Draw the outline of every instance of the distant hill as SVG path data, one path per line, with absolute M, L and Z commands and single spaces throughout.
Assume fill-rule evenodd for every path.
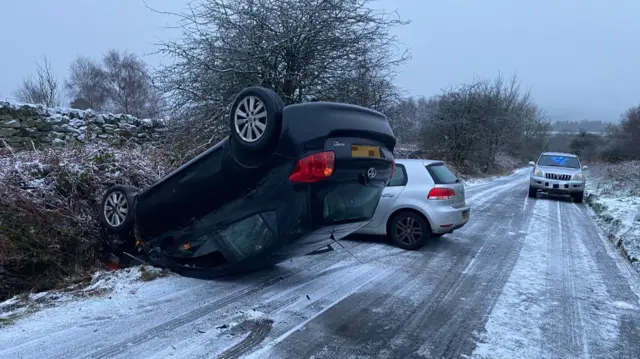
M 552 123 L 552 127 L 553 131 L 560 132 L 568 132 L 575 133 L 583 131 L 588 132 L 605 132 L 607 128 L 612 123 L 596 120 L 584 120 L 580 121 L 560 121 Z

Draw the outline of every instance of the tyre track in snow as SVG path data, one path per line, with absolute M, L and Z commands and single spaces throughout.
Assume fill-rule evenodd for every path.
M 573 203 L 568 199 L 544 196 L 528 202 L 536 203 L 520 257 L 493 310 L 471 358 L 519 358 L 526 359 L 549 358 L 637 358 L 640 348 L 637 328 L 640 323 L 634 281 L 638 281 L 638 274 L 619 270 L 624 260 L 616 254 L 610 255 L 606 244 L 600 240 L 599 230 L 591 219 L 585 215 L 588 207 Z M 623 297 L 627 302 L 620 303 Z
M 166 332 L 173 331 L 185 325 L 216 313 L 224 309 L 229 305 L 262 291 L 302 272 L 320 267 L 337 259 L 333 256 L 325 256 L 317 259 L 306 266 L 285 271 L 284 273 L 279 273 L 264 280 L 244 288 L 229 295 L 221 297 L 195 309 L 191 310 L 184 314 L 177 316 L 158 325 L 143 331 L 120 342 L 111 345 L 87 355 L 86 358 L 90 358 L 94 359 L 101 358 L 114 358 L 126 352 L 130 351 L 132 346 L 138 346 L 147 341 L 153 340 Z M 359 246 L 367 247 L 364 243 Z M 188 304 L 184 306 L 188 309 Z
M 471 354 L 475 346 L 475 333 L 483 327 L 488 315 L 491 311 L 512 271 L 518 258 L 527 229 L 532 216 L 533 204 L 528 201 L 522 202 L 522 197 L 526 195 L 525 190 L 511 192 L 503 201 L 504 209 L 496 214 L 508 212 L 501 220 L 504 221 L 498 229 L 487 238 L 487 254 L 479 260 L 476 267 L 468 270 L 458 281 L 458 285 L 438 304 L 440 308 L 423 320 L 420 327 L 427 329 L 420 334 L 420 342 L 425 343 L 416 351 L 411 352 L 404 350 L 410 356 L 434 357 L 457 358 L 463 355 Z M 515 210 L 520 206 L 521 211 Z
M 388 254 L 383 256 L 377 255 L 367 258 L 364 252 L 356 254 L 363 263 L 354 262 L 338 264 L 341 271 L 336 273 L 337 278 L 327 278 L 334 282 L 316 283 L 310 283 L 302 287 L 290 289 L 287 294 L 267 302 L 263 307 L 272 309 L 265 311 L 265 316 L 277 320 L 278 325 L 272 331 L 272 341 L 287 335 L 299 325 L 317 316 L 324 311 L 343 300 L 365 284 L 371 282 L 375 276 L 376 288 L 391 286 L 401 287 L 395 279 L 399 276 L 407 276 L 411 271 L 415 271 L 419 262 L 424 261 L 424 254 L 429 253 L 432 247 L 426 247 L 421 251 L 403 251 L 393 247 L 376 245 L 376 253 L 383 252 Z M 182 351 L 174 357 L 183 358 L 204 358 L 213 356 L 194 356 L 191 350 L 198 351 L 191 342 L 187 351 Z M 437 261 L 446 259 L 444 252 L 436 251 L 432 260 Z M 363 277 L 348 277 L 347 272 L 360 272 L 367 271 Z M 260 297 L 255 299 L 260 302 Z M 387 262 L 392 258 L 393 262 Z M 211 338 L 212 341 L 219 338 Z M 281 305 L 284 301 L 285 305 Z
M 599 358 L 640 358 L 640 293 L 638 273 L 623 259 L 609 240 L 605 238 L 591 217 L 592 210 L 586 206 L 567 203 L 564 207 L 568 220 L 568 227 L 578 229 L 573 243 L 580 255 L 574 258 L 580 260 L 574 273 L 587 273 L 582 275 L 576 275 L 577 282 L 582 290 L 577 297 L 586 302 L 581 309 L 585 314 L 582 329 L 591 356 Z
M 348 294 L 356 287 L 384 273 L 386 269 L 371 265 L 363 265 L 359 266 L 351 264 L 349 269 L 346 265 L 339 267 L 334 270 L 329 269 L 330 274 L 324 275 L 319 280 L 313 279 L 306 285 L 296 287 L 283 298 L 275 298 L 270 301 L 265 297 L 251 298 L 245 303 L 240 303 L 239 307 L 254 306 L 258 303 L 264 303 L 258 311 L 262 320 L 267 320 L 273 322 L 277 318 L 279 322 L 284 319 L 282 315 L 276 315 L 288 311 L 293 313 L 291 321 L 296 320 L 302 320 L 318 311 L 324 305 Z M 211 348 L 221 340 L 225 340 L 225 336 L 235 332 L 239 336 L 247 334 L 243 328 L 251 325 L 255 320 L 249 319 L 233 325 L 226 331 L 209 335 L 203 335 L 197 339 L 190 338 L 175 345 L 181 349 L 171 355 L 175 358 L 184 358 L 195 359 L 212 357 L 216 352 L 206 348 Z M 240 349 L 234 349 L 234 355 L 238 356 L 247 352 L 254 347 L 246 346 Z M 165 357 L 166 352 L 156 353 L 157 357 Z M 270 333 L 274 332 L 273 325 L 270 329 Z M 313 286 L 313 290 L 309 290 L 308 286 Z M 237 348 L 238 344 L 233 344 L 233 348 Z M 223 353 L 227 353 L 226 349 Z
M 568 221 L 570 216 L 566 212 L 567 204 L 572 204 L 568 199 L 560 198 L 549 199 L 540 197 L 539 201 L 545 201 L 549 215 L 545 224 L 549 229 L 547 233 L 547 250 L 548 250 L 546 279 L 549 286 L 546 300 L 550 303 L 546 316 L 550 319 L 545 323 L 543 334 L 545 346 L 544 352 L 552 353 L 553 357 L 563 358 L 568 357 L 589 357 L 589 344 L 585 337 L 585 327 L 582 308 L 580 303 L 576 298 L 577 293 L 574 278 L 579 273 L 573 261 L 575 242 L 580 238 L 573 238 L 574 232 L 566 229 L 571 228 Z
M 0 357 L 29 357 L 39 358 L 38 354 L 31 357 L 28 353 L 35 353 L 46 347 L 47 357 L 64 357 L 78 350 L 74 357 L 116 356 L 120 353 L 125 353 L 148 341 L 161 337 L 171 337 L 173 333 L 179 333 L 192 330 L 192 326 L 203 318 L 215 313 L 239 298 L 276 284 L 287 278 L 292 279 L 294 283 L 298 280 L 307 281 L 307 277 L 301 274 L 338 261 L 345 257 L 343 253 L 333 252 L 323 256 L 310 256 L 299 258 L 291 265 L 287 264 L 231 280 L 227 279 L 209 281 L 174 278 L 180 286 L 159 297 L 141 298 L 135 307 L 130 309 L 128 315 L 118 315 L 124 308 L 114 308 L 115 312 L 104 312 L 110 320 L 103 323 L 89 322 L 65 318 L 68 324 L 55 327 L 34 335 L 22 337 L 10 345 L 0 348 Z M 366 248 L 372 244 L 358 243 L 351 250 L 357 252 L 358 248 Z M 103 299 L 107 308 L 111 304 L 108 297 Z M 81 301 L 77 313 L 83 313 Z M 96 310 L 95 306 L 88 308 L 90 313 Z M 98 307 L 97 311 L 102 312 L 104 307 Z M 129 301 L 135 303 L 135 295 Z M 175 293 L 183 293 L 182 298 Z M 192 336 L 191 332 L 184 337 Z
M 437 258 L 424 257 L 412 271 L 393 276 L 391 283 L 379 279 L 349 296 L 296 331 L 268 345 L 248 358 L 277 358 L 300 357 L 328 358 L 356 356 L 371 357 L 408 358 L 414 356 L 438 357 L 461 351 L 465 343 L 470 347 L 465 351 L 471 351 L 473 342 L 465 340 L 471 332 L 481 325 L 486 312 L 490 310 L 491 300 L 499 295 L 501 286 L 508 276 L 510 258 L 516 258 L 521 234 L 516 234 L 522 225 L 523 216 L 521 210 L 513 211 L 514 206 L 523 207 L 522 199 L 526 193 L 522 189 L 516 193 L 509 193 L 516 185 L 498 187 L 494 192 L 494 196 L 503 195 L 502 201 L 489 203 L 485 200 L 477 208 L 472 222 L 460 231 L 469 241 L 462 243 L 446 236 L 436 242 L 448 243 L 441 247 Z M 496 218 L 512 217 L 508 224 L 496 227 Z M 430 356 L 421 347 L 424 342 L 433 343 Z M 500 267 L 499 275 L 492 271 Z M 493 233 L 489 235 L 479 235 L 475 233 Z M 504 240 L 510 232 L 512 237 Z

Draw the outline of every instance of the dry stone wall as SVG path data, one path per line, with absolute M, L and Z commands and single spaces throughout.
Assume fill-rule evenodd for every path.
M 103 114 L 97 113 L 92 110 L 81 110 L 66 108 L 48 108 L 40 105 L 18 104 L 0 101 L 0 148 L 9 146 L 14 150 L 29 150 L 35 148 L 72 145 L 92 141 L 102 141 L 114 144 L 121 144 L 128 141 L 134 141 L 140 143 L 153 141 L 161 138 L 166 130 L 166 122 L 161 119 L 138 119 L 130 115 L 118 114 Z

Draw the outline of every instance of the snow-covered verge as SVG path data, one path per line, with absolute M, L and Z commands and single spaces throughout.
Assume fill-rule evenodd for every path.
M 27 292 L 38 292 L 89 281 L 91 271 L 100 267 L 101 252 L 98 240 L 98 221 L 99 205 L 104 191 L 114 183 L 128 184 L 141 188 L 153 183 L 165 172 L 161 154 L 150 148 L 144 150 L 138 147 L 116 149 L 106 145 L 92 144 L 68 148 L 12 153 L 0 156 L 0 300 Z
M 596 219 L 607 235 L 618 247 L 622 253 L 633 265 L 636 269 L 640 270 L 640 161 L 631 161 L 616 164 L 598 163 L 590 164 L 587 173 L 587 184 L 585 201 L 594 211 Z
M 170 272 L 147 266 L 139 266 L 111 272 L 103 270 L 96 271 L 87 283 L 80 283 L 58 290 L 54 290 L 35 293 L 24 293 L 0 303 L 0 328 L 12 324 L 19 319 L 23 319 L 34 313 L 47 308 L 63 306 L 71 302 L 91 298 L 109 296 L 119 293 L 134 294 L 144 284 L 157 278 L 169 276 Z

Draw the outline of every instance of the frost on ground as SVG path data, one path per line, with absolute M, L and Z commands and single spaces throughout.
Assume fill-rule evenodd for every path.
M 160 277 L 168 276 L 170 272 L 151 267 L 139 266 L 115 271 L 97 271 L 91 276 L 91 280 L 88 284 L 77 284 L 61 290 L 55 290 L 30 294 L 26 293 L 19 295 L 0 303 L 0 328 L 12 324 L 17 320 L 25 318 L 29 315 L 41 310 L 48 308 L 63 306 L 68 303 L 95 297 L 103 297 L 119 293 L 135 294 L 138 289 L 146 283 Z
M 491 176 L 487 177 L 471 177 L 464 179 L 464 184 L 467 186 L 474 186 L 484 184 L 490 182 L 512 175 L 519 173 L 528 167 L 519 167 L 521 168 L 516 168 L 512 170 L 507 174 Z
M 590 165 L 587 174 L 586 202 L 593 208 L 597 220 L 609 238 L 619 247 L 622 252 L 632 263 L 635 268 L 640 270 L 640 161 L 630 161 L 617 164 L 595 163 Z
M 88 144 L 71 148 L 19 152 L 0 155 L 0 301 L 20 293 L 45 291 L 86 281 L 91 270 L 100 267 L 100 257 L 102 253 L 98 244 L 98 219 L 99 207 L 103 194 L 108 187 L 115 184 L 127 184 L 143 188 L 157 181 L 165 172 L 162 162 L 163 154 L 154 148 L 126 147 L 116 148 L 101 144 Z

